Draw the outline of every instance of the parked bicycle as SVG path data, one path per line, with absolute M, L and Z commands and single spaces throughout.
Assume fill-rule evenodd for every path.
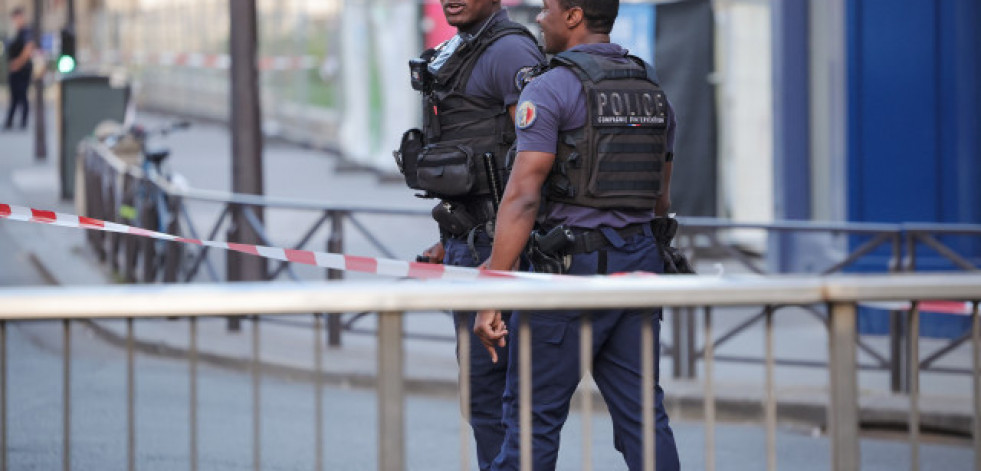
M 180 200 L 163 189 L 161 185 L 187 186 L 186 179 L 170 170 L 165 163 L 170 154 L 170 149 L 158 141 L 155 137 L 165 137 L 171 133 L 189 128 L 190 124 L 184 120 L 149 129 L 137 124 L 103 138 L 103 143 L 114 151 L 128 142 L 137 149 L 141 173 L 139 177 L 127 174 L 125 178 L 117 216 L 121 223 L 159 232 L 181 235 L 180 218 Z M 123 272 L 127 282 L 137 281 L 137 273 L 141 282 L 148 283 L 159 281 L 177 282 L 184 252 L 182 243 L 130 236 L 124 238 L 125 265 Z

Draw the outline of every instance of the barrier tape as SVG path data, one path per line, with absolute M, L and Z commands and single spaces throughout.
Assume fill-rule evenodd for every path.
M 128 62 L 140 65 L 152 65 L 168 67 L 180 67 L 225 70 L 229 69 L 231 62 L 229 54 L 185 53 L 162 52 L 158 53 L 124 52 L 109 51 L 102 53 L 99 57 L 104 60 L 111 62 Z M 314 56 L 302 55 L 298 56 L 265 56 L 257 58 L 256 66 L 259 70 L 268 71 L 308 70 L 317 68 L 317 60 Z
M 134 235 L 161 240 L 218 248 L 283 261 L 311 265 L 324 268 L 388 276 L 424 279 L 444 279 L 471 280 L 481 278 L 514 278 L 548 280 L 560 278 L 565 280 L 586 278 L 577 276 L 489 270 L 416 262 L 295 249 L 184 238 L 177 236 L 122 224 L 80 216 L 5 204 L 0 204 L 0 219 L 3 219 Z M 920 311 L 959 315 L 969 315 L 974 311 L 970 302 L 924 300 L 919 303 Z M 912 302 L 863 302 L 862 306 L 891 310 L 908 310 L 912 308 Z M 608 276 L 657 276 L 652 273 L 615 273 Z
M 569 276 L 533 273 L 489 270 L 416 262 L 304 250 L 186 238 L 136 227 L 85 217 L 0 203 L 0 218 L 19 221 L 126 234 L 156 239 L 224 249 L 271 259 L 333 269 L 388 276 L 424 279 L 446 279 L 469 280 L 481 278 L 517 278 L 547 280 L 560 277 L 564 279 L 577 278 Z
M 967 302 L 936 300 L 925 300 L 918 303 L 918 307 L 921 312 L 935 313 L 966 316 L 973 314 L 973 303 Z M 897 311 L 908 311 L 913 308 L 913 303 L 902 301 L 900 302 L 861 302 L 861 306 L 882 310 Z

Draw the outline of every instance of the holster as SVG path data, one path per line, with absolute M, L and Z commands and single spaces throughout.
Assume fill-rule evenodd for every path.
M 676 219 L 667 217 L 657 217 L 651 223 L 652 231 L 664 264 L 663 274 L 694 274 L 696 273 L 689 261 L 682 251 L 676 248 L 671 246 L 673 239 L 677 232 L 678 227 L 678 223 Z
M 542 273 L 563 274 L 567 272 L 571 263 L 571 255 L 567 252 L 574 242 L 575 237 L 572 231 L 564 226 L 560 225 L 547 232 L 536 230 L 532 232 L 526 247 L 526 254 L 535 272 Z

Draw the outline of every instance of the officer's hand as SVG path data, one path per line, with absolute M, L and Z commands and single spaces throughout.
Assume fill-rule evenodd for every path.
M 475 321 L 474 332 L 488 351 L 491 357 L 493 363 L 497 363 L 498 359 L 497 353 L 495 347 L 506 347 L 506 341 L 505 337 L 508 333 L 506 325 L 503 321 L 500 311 L 490 310 L 485 310 L 477 313 Z
M 445 255 L 445 251 L 442 242 L 440 241 L 423 251 L 421 255 L 417 257 L 417 261 L 435 264 L 442 264 Z

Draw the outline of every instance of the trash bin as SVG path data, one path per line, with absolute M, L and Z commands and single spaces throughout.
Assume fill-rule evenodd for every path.
M 58 134 L 59 146 L 58 151 L 61 199 L 71 200 L 74 196 L 77 146 L 85 138 L 91 135 L 98 124 L 106 120 L 123 121 L 128 103 L 130 92 L 129 86 L 125 84 L 117 84 L 107 76 L 97 75 L 69 75 L 59 79 L 58 122 Z

